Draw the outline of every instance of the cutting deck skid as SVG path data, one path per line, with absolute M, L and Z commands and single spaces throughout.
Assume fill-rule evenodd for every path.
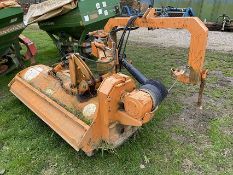
M 71 145 L 77 150 L 79 150 L 78 144 L 79 146 L 81 139 L 89 128 L 89 126 L 80 120 L 75 116 L 60 105 L 32 86 L 26 83 L 25 80 L 20 77 L 16 77 L 11 87 L 11 92 L 19 99 L 47 124 L 55 131 L 60 135 Z M 26 96 L 23 94 L 27 94 Z
M 112 87 L 117 86 L 121 89 L 124 89 L 129 92 L 134 90 L 135 86 L 132 79 L 122 74 L 116 74 L 115 76 L 107 78 L 101 85 L 97 96 L 83 102 L 80 102 L 77 97 L 66 93 L 55 78 L 47 74 L 51 68 L 41 65 L 36 65 L 38 66 L 31 67 L 20 72 L 12 81 L 9 86 L 12 93 L 55 131 L 75 149 L 77 150 L 82 149 L 88 154 L 92 154 L 93 150 L 101 146 L 103 141 L 108 143 L 112 149 L 113 148 L 119 146 L 126 139 L 132 135 L 143 122 L 135 120 L 135 126 L 129 126 L 120 124 L 119 120 L 115 120 L 123 115 L 129 117 L 124 111 L 118 111 L 118 105 L 116 104 L 119 99 L 120 102 L 120 95 L 114 100 L 115 106 L 114 104 L 112 111 L 106 111 L 107 107 L 106 94 L 112 95 Z M 65 83 L 69 81 L 69 77 L 61 72 L 59 76 Z M 108 86 L 108 89 L 105 85 L 105 81 L 108 85 L 113 82 L 113 86 Z M 103 127 L 104 123 L 110 123 L 105 127 Z M 127 117 L 126 120 L 121 122 L 127 124 Z M 121 88 L 122 83 L 127 83 Z M 114 116 L 108 116 L 108 114 L 112 114 Z M 103 116 L 99 114 L 103 112 Z M 99 105 L 102 100 L 101 106 Z

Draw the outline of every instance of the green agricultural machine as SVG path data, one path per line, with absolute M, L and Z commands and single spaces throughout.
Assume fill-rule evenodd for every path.
M 89 35 L 89 31 L 90 32 L 103 29 L 105 25 L 109 19 L 121 15 L 120 0 L 67 0 L 67 4 L 69 4 L 71 8 L 66 8 L 68 9 L 66 12 L 65 2 L 61 0 L 53 0 L 45 2 L 36 5 L 30 6 L 26 24 L 27 23 L 30 24 L 31 23 L 38 22 L 39 28 L 47 32 L 54 42 L 60 53 L 63 58 L 69 53 L 76 52 L 82 53 L 84 55 L 89 55 L 91 52 L 91 42 L 96 38 Z M 141 0 L 140 2 L 144 7 L 148 7 L 155 2 L 152 0 Z M 34 11 L 38 11 L 35 13 L 41 15 L 34 15 Z M 73 7 L 74 3 L 76 5 L 74 9 Z M 63 3 L 64 6 L 58 5 Z M 46 19 L 41 19 L 45 17 Z M 40 12 L 44 11 L 45 13 Z M 60 15 L 58 11 L 60 11 Z
M 54 17 L 44 21 L 38 23 L 40 28 L 48 33 L 48 34 L 53 40 L 56 45 L 62 56 L 64 56 L 68 53 L 73 52 L 77 52 L 86 53 L 90 52 L 91 45 L 89 41 L 91 39 L 88 35 L 89 32 L 101 29 L 104 27 L 109 18 L 112 18 L 120 13 L 119 6 L 119 0 L 109 0 L 105 1 L 95 0 L 81 0 L 77 2 L 77 7 L 69 12 L 63 15 Z
M 36 49 L 33 43 L 27 38 L 20 34 L 22 33 L 22 32 L 25 28 L 26 27 L 23 22 L 23 11 L 20 6 L 12 7 L 4 7 L 1 3 L 0 14 L 0 75 L 4 75 L 15 69 L 23 66 L 23 60 L 33 59 L 36 53 Z M 24 44 L 27 48 L 28 50 L 25 56 L 23 57 L 20 53 L 21 47 L 20 43 Z

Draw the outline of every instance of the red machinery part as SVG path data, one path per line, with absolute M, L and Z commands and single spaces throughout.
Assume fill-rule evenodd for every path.
M 8 66 L 6 65 L 0 65 L 0 74 L 6 73 L 5 72 L 8 70 Z
M 31 61 L 31 65 L 34 65 L 36 63 L 35 58 L 35 57 L 37 53 L 37 49 L 34 43 L 28 38 L 23 35 L 20 35 L 19 38 L 20 43 L 24 44 L 27 48 L 27 51 L 25 55 L 24 56 L 24 60 L 29 60 Z

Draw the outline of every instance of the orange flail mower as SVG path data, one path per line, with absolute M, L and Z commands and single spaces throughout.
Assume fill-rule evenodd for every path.
M 168 93 L 166 87 L 159 81 L 149 79 L 145 76 L 131 64 L 127 60 L 125 52 L 125 45 L 127 38 L 127 32 L 138 27 L 151 28 L 163 28 L 186 29 L 191 33 L 191 41 L 188 61 L 189 73 L 178 69 L 171 69 L 172 75 L 179 81 L 186 84 L 200 84 L 200 89 L 198 102 L 200 106 L 207 72 L 207 70 L 203 69 L 208 34 L 208 30 L 205 26 L 198 18 L 194 17 L 182 18 L 184 17 L 171 18 L 169 17 L 165 18 L 157 17 L 155 9 L 149 8 L 141 17 L 117 17 L 109 19 L 103 30 L 88 33 L 94 39 L 90 41 L 91 51 L 89 55 L 98 59 L 93 59 L 80 53 L 71 53 L 67 55 L 65 59 L 52 68 L 44 65 L 38 65 L 30 67 L 18 73 L 9 85 L 11 92 L 57 133 L 77 151 L 81 149 L 88 155 L 92 155 L 93 151 L 105 144 L 112 148 L 119 146 L 135 132 L 140 127 L 151 120 L 154 116 L 157 109 Z M 95 67 L 98 72 L 98 76 L 90 69 L 92 68 L 88 63 L 95 63 Z M 117 40 L 116 34 L 119 30 L 123 32 L 119 40 Z M 131 76 L 121 73 L 121 68 L 125 68 Z M 136 87 L 135 79 L 141 85 Z

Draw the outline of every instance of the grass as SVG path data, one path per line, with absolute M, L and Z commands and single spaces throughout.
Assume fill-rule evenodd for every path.
M 120 147 L 110 152 L 106 151 L 102 154 L 100 150 L 92 157 L 87 157 L 83 152 L 77 152 L 73 149 L 63 140 L 39 119 L 25 106 L 16 98 L 9 93 L 7 85 L 17 72 L 16 71 L 0 79 L 0 173 L 2 169 L 7 174 L 111 174 L 214 174 L 233 174 L 233 123 L 232 108 L 233 98 L 232 85 L 226 80 L 233 79 L 232 64 L 233 56 L 228 53 L 224 53 L 208 51 L 206 59 L 206 67 L 209 67 L 210 72 L 205 93 L 203 111 L 198 110 L 195 105 L 196 98 L 190 98 L 198 91 L 198 87 L 188 86 L 177 84 L 167 98 L 160 107 L 153 121 L 141 128 L 134 138 L 132 138 Z M 187 52 L 185 49 L 155 47 L 131 43 L 127 50 L 129 58 L 133 60 L 133 64 L 149 77 L 160 79 L 169 87 L 174 83 L 169 74 L 170 68 L 186 64 Z M 36 29 L 28 29 L 23 33 L 31 38 L 37 45 L 39 52 L 37 58 L 38 63 L 50 65 L 58 61 L 58 52 L 49 37 L 43 32 Z M 144 164 L 145 168 L 139 167 Z

